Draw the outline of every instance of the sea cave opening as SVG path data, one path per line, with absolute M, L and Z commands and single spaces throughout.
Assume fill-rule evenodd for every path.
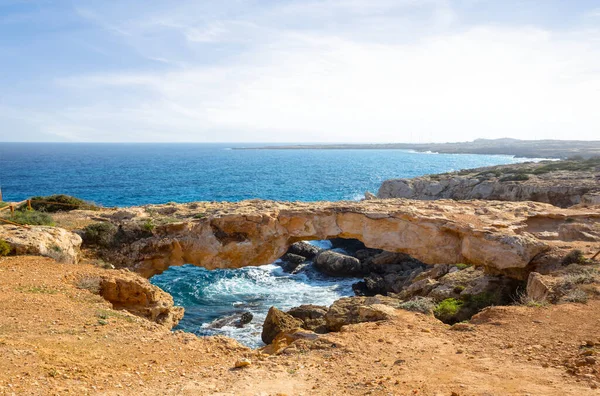
M 435 315 L 439 319 L 450 324 L 465 321 L 485 307 L 492 305 L 505 305 L 513 301 L 523 283 L 505 277 L 486 274 L 483 269 L 464 264 L 452 265 L 428 265 L 406 254 L 368 248 L 358 239 L 333 238 L 328 240 L 302 241 L 292 244 L 281 258 L 268 265 L 243 267 L 238 269 L 207 269 L 191 265 L 170 268 L 164 272 L 151 278 L 151 282 L 171 294 L 176 304 L 185 307 L 185 316 L 174 329 L 193 333 L 199 336 L 223 335 L 233 338 L 250 347 L 257 348 L 265 345 L 261 338 L 264 323 L 271 306 L 295 316 L 297 307 L 311 306 L 311 312 L 327 312 L 328 307 L 340 298 L 355 296 L 369 297 L 378 295 L 396 297 L 404 309 Z M 328 331 L 322 325 L 310 328 L 317 333 Z

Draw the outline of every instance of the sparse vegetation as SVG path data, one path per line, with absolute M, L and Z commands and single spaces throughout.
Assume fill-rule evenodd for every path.
M 471 266 L 471 265 L 463 263 L 460 263 L 453 266 L 457 267 L 459 270 L 463 270 Z
M 114 239 L 117 232 L 117 227 L 111 223 L 107 222 L 100 223 L 91 224 L 84 228 L 82 238 L 84 242 L 89 245 L 95 245 L 103 247 L 108 247 L 112 245 Z
M 575 268 L 573 268 L 562 278 L 561 285 L 564 289 L 572 288 L 576 285 L 585 284 L 595 283 L 598 279 L 599 271 L 595 268 L 583 268 L 575 266 Z
M 435 307 L 435 303 L 431 298 L 423 297 L 416 297 L 411 300 L 404 302 L 399 305 L 400 308 L 408 311 L 419 312 L 426 314 L 432 314 Z
M 55 294 L 59 292 L 56 290 L 43 285 L 39 286 L 31 286 L 27 287 L 23 286 L 22 287 L 18 287 L 17 290 L 24 293 L 41 294 Z
M 78 198 L 67 195 L 61 194 L 60 195 L 42 196 L 36 196 L 31 198 L 31 206 L 34 210 L 52 213 L 54 212 L 69 211 L 77 209 L 97 209 L 96 205 L 87 202 Z M 24 204 L 20 209 L 27 208 Z
M 589 159 L 583 160 L 569 160 L 559 161 L 548 163 L 537 168 L 532 171 L 532 173 L 537 175 L 557 171 L 589 171 L 594 169 L 600 166 L 600 157 L 594 157 Z
M 588 296 L 586 292 L 580 289 L 575 289 L 570 291 L 560 299 L 565 302 L 582 303 L 587 303 L 588 301 Z
M 532 298 L 528 295 L 526 291 L 522 290 L 518 295 L 515 301 L 515 305 L 520 305 L 530 307 L 536 307 L 536 308 L 548 306 L 549 305 L 548 301 L 544 300 L 536 300 Z
M 563 258 L 562 263 L 563 265 L 578 264 L 586 264 L 588 260 L 586 259 L 584 254 L 581 250 L 577 249 L 573 249 L 575 250 L 572 250 Z
M 7 256 L 12 252 L 12 248 L 10 244 L 4 240 L 1 240 L 0 238 L 0 257 L 3 256 Z
M 519 181 L 525 181 L 530 179 L 529 175 L 522 173 L 519 173 L 515 174 L 511 174 L 503 177 L 499 179 L 500 182 Z
M 135 321 L 132 317 L 124 313 L 112 310 L 104 309 L 96 311 L 96 316 L 99 320 L 98 319 L 99 324 L 105 325 L 108 324 L 108 319 L 113 318 L 123 319 L 124 320 L 131 323 Z M 100 323 L 102 321 L 105 323 Z
M 101 279 L 96 276 L 84 276 L 79 278 L 76 283 L 76 287 L 83 290 L 87 290 L 94 294 L 99 294 L 101 290 Z
M 33 210 L 16 210 L 13 214 L 4 218 L 15 223 L 26 225 L 39 225 L 54 226 L 55 224 L 54 220 L 49 214 Z
M 152 219 L 148 219 L 143 223 L 142 228 L 143 230 L 150 233 L 154 230 L 155 226 L 155 225 Z

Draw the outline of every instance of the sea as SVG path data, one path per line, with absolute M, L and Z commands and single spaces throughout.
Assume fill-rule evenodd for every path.
M 108 207 L 195 201 L 236 201 L 255 198 L 287 201 L 360 200 L 366 191 L 376 193 L 382 181 L 392 178 L 406 178 L 471 168 L 525 161 L 511 156 L 489 155 L 424 153 L 401 150 L 278 150 L 274 149 L 235 150 L 240 147 L 255 148 L 266 144 L 191 144 L 11 143 L 0 143 L 0 184 L 4 201 L 19 201 L 35 195 L 68 194 Z M 153 276 L 150 281 L 173 295 L 176 304 L 184 306 L 187 314 L 176 328 L 200 335 L 224 335 L 232 337 L 251 347 L 261 347 L 260 332 L 268 309 L 273 306 L 283 310 L 303 304 L 329 305 L 339 297 L 353 295 L 351 285 L 359 279 L 327 277 L 315 271 L 310 263 L 294 274 L 285 273 L 276 261 L 269 265 L 231 270 L 209 270 L 189 265 L 171 268 L 162 274 Z M 243 312 L 253 313 L 253 321 L 241 328 L 231 325 L 215 328 L 215 321 L 237 315 Z M 321 248 L 331 248 L 329 241 L 315 241 Z

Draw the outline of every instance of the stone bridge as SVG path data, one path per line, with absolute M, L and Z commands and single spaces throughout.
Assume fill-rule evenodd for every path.
M 425 202 L 400 199 L 355 202 L 286 203 L 254 200 L 235 203 L 200 203 L 172 205 L 168 213 L 181 221 L 155 228 L 153 237 L 140 240 L 128 246 L 122 253 L 130 267 L 146 277 L 161 273 L 171 266 L 191 264 L 209 269 L 253 266 L 271 263 L 282 256 L 293 242 L 304 240 L 318 240 L 336 238 L 356 238 L 368 247 L 406 253 L 428 264 L 467 263 L 486 267 L 501 272 L 525 269 L 538 254 L 550 249 L 549 244 L 527 231 L 530 219 L 548 216 L 564 221 L 569 216 L 586 216 L 581 211 L 561 209 L 545 204 L 528 202 L 446 201 Z M 149 208 L 157 214 L 165 210 L 165 206 L 157 206 Z

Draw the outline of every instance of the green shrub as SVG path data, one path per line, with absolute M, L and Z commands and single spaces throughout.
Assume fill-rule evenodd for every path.
M 459 270 L 463 270 L 471 266 L 468 264 L 460 263 L 453 266 L 457 267 Z
M 92 209 L 97 208 L 96 206 L 83 200 L 68 195 L 62 195 L 41 196 L 31 197 L 31 207 L 35 210 L 53 213 L 54 212 L 69 211 L 77 209 Z M 46 201 L 44 202 L 38 202 L 40 201 Z
M 3 240 L 0 240 L 0 256 L 5 256 L 9 255 L 12 251 L 12 248 L 9 243 Z
M 434 312 L 435 317 L 444 322 L 450 322 L 457 315 L 461 308 L 464 302 L 453 298 L 449 298 L 440 302 L 435 308 L 433 312 Z
M 91 224 L 84 228 L 82 238 L 84 243 L 90 245 L 97 245 L 103 247 L 108 247 L 112 245 L 115 237 L 117 233 L 117 227 L 111 223 L 107 222 L 97 223 Z
M 11 215 L 5 218 L 15 223 L 26 225 L 39 225 L 54 226 L 55 224 L 54 220 L 49 214 L 32 210 L 33 211 L 25 210 L 17 210 Z

